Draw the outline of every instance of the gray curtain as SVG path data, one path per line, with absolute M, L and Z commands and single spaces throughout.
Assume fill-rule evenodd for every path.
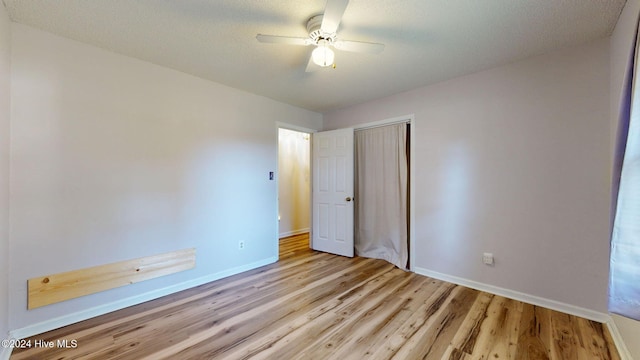
M 407 124 L 403 123 L 355 131 L 355 138 L 355 240 L 354 238 L 356 254 L 360 256 L 385 260 L 402 269 L 408 269 L 408 221 L 407 217 L 408 197 Z

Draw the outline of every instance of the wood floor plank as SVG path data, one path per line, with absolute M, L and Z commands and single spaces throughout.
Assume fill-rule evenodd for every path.
M 353 347 L 347 348 L 341 353 L 336 354 L 338 358 L 343 358 L 348 359 L 353 357 L 368 358 L 375 358 L 374 356 L 396 332 L 398 332 L 403 324 L 407 323 L 420 307 L 427 301 L 429 297 L 443 283 L 429 278 L 416 277 L 413 281 L 418 281 L 420 285 L 415 291 L 396 296 L 403 301 L 402 306 L 397 308 L 375 327 L 372 331 L 368 331 L 364 326 L 357 328 L 358 334 L 357 338 L 352 339 Z
M 400 270 L 382 260 L 342 257 L 313 251 L 309 248 L 308 233 L 280 239 L 280 260 L 276 263 L 206 284 L 158 299 L 32 337 L 32 341 L 77 340 L 77 348 L 46 348 L 16 349 L 10 360 L 35 359 L 116 359 L 120 360 L 161 359 L 337 359 L 341 360 L 358 359 L 518 359 L 620 359 L 606 327 L 599 323 Z
M 354 350 L 356 346 L 363 343 L 369 334 L 374 333 L 379 334 L 382 328 L 391 321 L 406 307 L 411 303 L 412 299 L 397 295 L 397 294 L 416 291 L 423 283 L 417 279 L 405 276 L 402 273 L 402 278 L 393 283 L 393 287 L 385 289 L 386 294 L 380 294 L 374 298 L 375 300 L 368 299 L 367 303 L 361 304 L 358 312 L 353 313 L 348 317 L 349 321 L 342 324 L 340 331 L 334 331 L 322 341 L 322 347 L 316 347 L 302 354 L 311 357 L 320 357 L 324 354 L 330 353 L 333 358 L 347 358 L 354 354 Z
M 608 331 L 603 324 L 585 319 L 576 317 L 572 317 L 571 320 L 575 330 L 580 334 L 579 338 L 581 347 L 584 351 L 584 356 L 594 359 L 619 359 L 619 355 L 616 351 L 612 351 L 612 348 L 608 342 L 610 338 Z
M 522 312 L 518 308 L 516 301 L 499 296 L 494 296 L 491 301 L 488 307 L 475 343 L 475 346 L 471 352 L 472 357 L 486 359 L 492 358 L 497 359 L 515 359 L 517 349 L 516 345 L 519 335 L 519 329 Z
M 482 323 L 487 316 L 487 310 L 494 296 L 493 294 L 484 293 L 480 293 L 476 299 L 463 322 L 460 326 L 456 335 L 451 342 L 447 351 L 443 354 L 443 358 L 450 359 L 462 359 L 465 354 L 470 355 L 473 351 L 480 332 Z
M 540 308 L 526 303 L 523 309 L 520 324 L 520 333 L 518 339 L 516 354 L 516 358 L 524 360 L 542 360 L 549 359 L 548 349 L 541 337 L 541 335 L 544 331 L 545 326 L 543 322 L 545 320 Z
M 321 348 L 326 349 L 325 344 L 332 331 L 341 327 L 355 317 L 376 299 L 375 295 L 380 292 L 382 286 L 389 286 L 404 276 L 402 271 L 394 271 L 392 266 L 386 265 L 385 272 L 373 277 L 369 276 L 366 281 L 358 284 L 348 291 L 338 295 L 336 299 L 340 305 L 322 312 L 312 311 L 310 317 L 297 328 L 276 342 L 266 351 L 258 355 L 259 359 L 302 357 L 305 351 Z M 329 348 L 327 352 L 333 350 Z
M 438 359 L 443 355 L 465 317 L 474 300 L 478 293 L 476 290 L 458 286 L 453 286 L 445 298 L 438 299 L 438 301 L 425 310 L 424 317 L 425 321 L 401 346 L 391 359 L 420 359 L 429 358 Z

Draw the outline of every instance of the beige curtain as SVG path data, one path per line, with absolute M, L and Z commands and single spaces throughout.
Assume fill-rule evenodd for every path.
M 407 218 L 408 172 L 407 145 L 407 124 L 403 123 L 355 131 L 355 196 L 356 200 L 355 219 L 355 253 L 360 256 L 385 260 L 402 269 L 408 269 L 408 222 Z

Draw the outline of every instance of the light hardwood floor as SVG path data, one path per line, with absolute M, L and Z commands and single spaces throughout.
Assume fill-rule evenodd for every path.
M 308 248 L 308 236 L 302 235 L 281 240 L 280 262 L 33 337 L 32 341 L 77 340 L 76 349 L 46 349 L 41 347 L 14 351 L 12 359 L 341 359 L 620 359 L 606 327 L 599 323 L 399 270 L 384 261 L 356 257 L 352 259 L 313 251 Z

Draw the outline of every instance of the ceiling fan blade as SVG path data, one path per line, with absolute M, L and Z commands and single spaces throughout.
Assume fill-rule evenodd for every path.
M 321 28 L 323 32 L 331 34 L 336 32 L 346 8 L 350 0 L 327 0 L 326 6 L 324 12 Z
M 337 49 L 345 51 L 361 53 L 378 54 L 384 50 L 385 44 L 354 41 L 348 41 L 338 40 L 332 45 Z
M 313 72 L 314 72 L 320 69 L 321 67 L 314 63 L 313 58 L 314 57 L 310 56 L 309 61 L 305 70 L 306 73 Z
M 259 42 L 266 43 L 284 44 L 293 45 L 297 45 L 306 46 L 312 43 L 311 39 L 307 38 L 293 37 L 283 36 L 267 35 L 259 34 L 255 37 Z

